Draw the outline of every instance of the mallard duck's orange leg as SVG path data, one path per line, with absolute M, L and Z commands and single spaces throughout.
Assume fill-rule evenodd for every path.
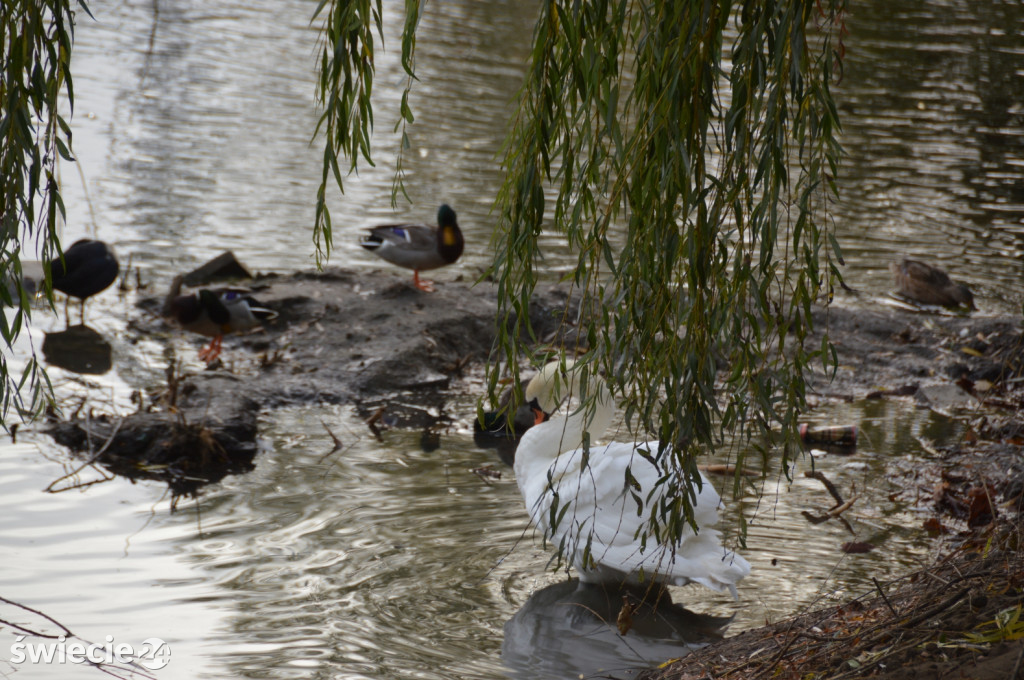
M 199 358 L 208 364 L 211 363 L 218 358 L 222 348 L 222 335 L 218 335 L 211 340 L 210 345 L 200 350 L 198 354 Z
M 420 290 L 427 292 L 434 292 L 434 288 L 431 281 L 420 281 L 418 274 L 418 270 L 414 270 L 414 285 Z

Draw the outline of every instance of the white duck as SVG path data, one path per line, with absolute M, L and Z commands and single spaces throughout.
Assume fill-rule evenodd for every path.
M 701 475 L 702 485 L 692 506 L 699 533 L 688 527 L 676 548 L 651 542 L 643 549 L 636 532 L 647 525 L 653 510 L 672 500 L 654 483 L 665 474 L 638 452 L 644 448 L 656 455 L 658 442 L 590 444 L 588 465 L 584 466 L 584 431 L 594 440 L 605 431 L 615 413 L 615 403 L 602 380 L 590 380 L 597 394 L 592 408 L 581 407 L 566 416 L 558 416 L 529 429 L 521 439 L 516 452 L 514 467 L 519 488 L 534 523 L 557 546 L 561 545 L 583 582 L 640 584 L 654 581 L 675 586 L 695 582 L 717 591 L 728 591 L 736 598 L 736 583 L 748 574 L 751 566 L 743 557 L 721 546 L 720 533 L 710 527 L 718 522 L 719 496 L 709 479 Z M 568 377 L 546 368 L 530 384 L 545 376 L 534 392 L 543 411 L 553 412 L 562 395 L 572 396 L 579 392 L 580 370 L 567 360 Z M 640 514 L 625 481 L 626 467 L 642 488 L 643 508 Z M 558 506 L 554 512 L 562 517 L 552 531 L 552 502 L 557 496 Z

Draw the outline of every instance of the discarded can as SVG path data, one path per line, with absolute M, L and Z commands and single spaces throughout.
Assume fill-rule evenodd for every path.
M 847 426 L 835 426 L 811 429 L 807 423 L 800 425 L 798 430 L 802 441 L 806 444 L 814 444 L 830 446 L 855 447 L 857 438 L 857 426 L 853 425 Z

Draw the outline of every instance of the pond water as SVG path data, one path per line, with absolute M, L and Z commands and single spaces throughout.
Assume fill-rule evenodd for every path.
M 480 386 L 470 384 L 452 411 L 462 415 L 431 452 L 422 450 L 418 432 L 388 431 L 379 442 L 346 407 L 309 407 L 264 413 L 255 472 L 226 479 L 174 513 L 161 485 L 115 480 L 53 495 L 41 490 L 78 465 L 42 434 L 29 431 L 0 447 L 0 596 L 47 613 L 87 640 L 140 644 L 155 636 L 169 643 L 171 659 L 158 678 L 433 678 L 566 677 L 644 665 L 680 654 L 677 648 L 609 637 L 606 627 L 560 633 L 534 594 L 564 579 L 549 569 L 549 553 L 532 534 L 511 471 L 473 442 L 471 423 Z M 98 20 L 79 19 L 75 49 L 75 149 L 81 165 L 63 167 L 68 243 L 87 234 L 109 241 L 153 291 L 228 247 L 255 271 L 289 271 L 314 265 L 311 232 L 320 153 L 312 134 L 316 31 L 309 26 L 312 2 L 155 2 L 93 7 Z M 1024 300 L 1024 190 L 1020 181 L 1024 152 L 1024 8 L 1018 2 L 874 2 L 860 3 L 850 22 L 845 76 L 839 90 L 848 156 L 836 218 L 848 284 L 862 292 L 839 303 L 868 306 L 888 301 L 888 262 L 907 252 L 940 264 L 975 290 L 981 314 L 1018 313 Z M 404 78 L 394 48 L 377 56 L 377 166 L 362 166 L 333 204 L 337 246 L 329 263 L 355 269 L 381 266 L 356 244 L 360 228 L 386 219 L 431 220 L 441 199 L 455 205 L 470 246 L 458 264 L 434 277 L 475 276 L 489 261 L 490 211 L 500 179 L 496 160 L 532 33 L 532 5 L 463 1 L 427 5 L 419 34 L 412 145 L 405 159 L 412 205 L 389 205 L 397 138 L 391 135 Z M 832 504 L 820 483 L 801 476 L 812 460 L 800 460 L 791 483 L 776 469 L 768 483 L 730 500 L 723 527 L 734 543 L 740 514 L 750 523 L 744 554 L 754 566 L 735 600 L 691 587 L 674 592 L 676 600 L 701 613 L 735 616 L 731 633 L 813 604 L 866 591 L 872 582 L 922 562 L 932 549 L 915 511 L 894 501 L 886 470 L 924 456 L 922 442 L 956 436 L 957 423 L 898 402 L 830 406 L 808 416 L 813 423 L 860 425 L 860 445 L 853 455 L 819 457 L 814 463 L 848 495 L 861 494 L 850 517 L 856 537 L 838 524 L 811 525 L 800 515 Z M 99 376 L 51 370 L 64 407 L 129 412 L 131 392 L 161 383 L 169 356 L 194 357 L 194 342 L 176 335 L 131 345 L 121 336 L 139 293 L 109 290 L 89 303 L 88 322 L 113 345 L 114 369 Z M 0 677 L 57 678 L 97 676 L 96 668 L 63 664 L 13 664 L 7 629 L 0 636 Z M 13 359 L 41 350 L 42 332 L 64 324 L 42 309 Z M 567 267 L 570 255 L 555 237 L 547 237 L 551 272 Z M 877 543 L 871 554 L 843 556 L 838 547 L 851 539 Z M 396 3 L 384 3 L 392 31 L 399 25 Z M 489 465 L 503 474 L 486 481 L 472 470 Z M 346 445 L 332 454 L 325 423 Z M 0 605 L 0 620 L 24 616 Z

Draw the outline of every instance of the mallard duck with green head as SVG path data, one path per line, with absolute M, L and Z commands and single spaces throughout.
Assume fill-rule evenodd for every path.
M 259 326 L 262 320 L 272 319 L 277 316 L 276 312 L 262 307 L 251 297 L 239 290 L 230 288 L 220 290 L 200 289 L 188 294 L 180 294 L 183 276 L 178 274 L 173 280 L 163 306 L 163 315 L 185 330 L 211 338 L 210 345 L 199 351 L 199 358 L 209 364 L 218 358 L 221 352 L 222 337 L 226 334 L 245 331 Z
M 419 272 L 438 268 L 452 264 L 461 256 L 464 248 L 464 238 L 457 223 L 455 211 L 445 203 L 438 209 L 437 226 L 418 224 L 403 224 L 375 226 L 369 229 L 370 233 L 361 240 L 362 246 L 390 263 L 414 270 L 414 286 L 423 291 L 433 291 L 432 282 L 419 280 Z

